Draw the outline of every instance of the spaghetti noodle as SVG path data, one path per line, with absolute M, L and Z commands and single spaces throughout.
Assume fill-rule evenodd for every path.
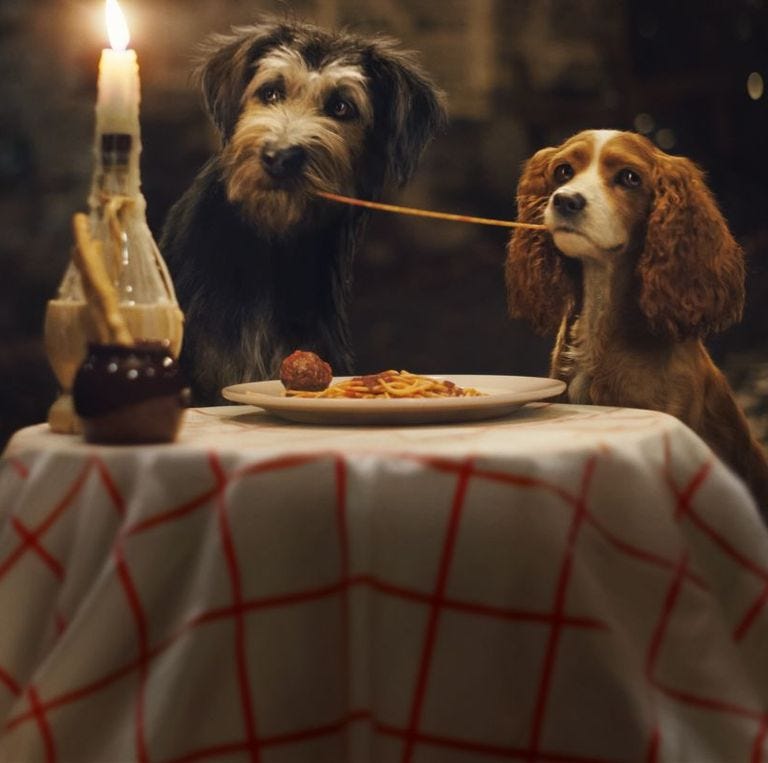
M 305 391 L 286 389 L 286 395 L 291 397 L 318 398 L 381 399 L 392 398 L 400 399 L 411 398 L 477 397 L 485 394 L 473 388 L 463 388 L 448 380 L 441 380 L 404 371 L 387 370 L 376 374 L 355 377 L 339 382 L 319 391 Z
M 536 230 L 546 230 L 546 226 L 543 224 L 493 219 L 433 211 L 376 202 L 326 192 L 318 191 L 317 195 L 330 201 L 398 214 L 445 220 L 450 221 L 510 228 L 524 228 Z

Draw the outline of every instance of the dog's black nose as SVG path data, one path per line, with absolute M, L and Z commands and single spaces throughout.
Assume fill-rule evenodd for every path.
M 559 191 L 554 194 L 553 199 L 553 206 L 559 213 L 565 216 L 570 216 L 582 210 L 586 205 L 586 199 L 581 193 L 573 192 Z
M 282 180 L 293 178 L 300 173 L 303 168 L 307 158 L 306 150 L 298 145 L 282 149 L 276 149 L 266 146 L 261 153 L 261 161 L 266 171 L 273 179 Z

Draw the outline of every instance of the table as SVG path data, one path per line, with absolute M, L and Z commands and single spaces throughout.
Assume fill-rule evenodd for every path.
M 6 448 L 0 476 L 0 761 L 356 763 L 399 761 L 457 763 L 510 760 L 588 763 L 615 761 L 768 761 L 768 535 L 744 487 L 688 428 L 661 412 L 535 404 L 494 422 L 392 428 L 316 427 L 284 423 L 247 406 L 189 410 L 178 444 L 148 447 L 96 447 L 38 426 L 18 431 Z

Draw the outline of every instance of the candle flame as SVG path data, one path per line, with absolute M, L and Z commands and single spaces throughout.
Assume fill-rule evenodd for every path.
M 106 20 L 109 40 L 112 49 L 122 51 L 127 49 L 130 39 L 129 30 L 125 18 L 117 0 L 106 0 Z

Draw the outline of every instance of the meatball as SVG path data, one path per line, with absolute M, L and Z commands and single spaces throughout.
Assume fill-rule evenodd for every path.
M 330 365 L 312 352 L 297 350 L 282 361 L 280 369 L 280 379 L 286 389 L 305 391 L 319 391 L 328 387 L 332 380 L 333 375 Z

